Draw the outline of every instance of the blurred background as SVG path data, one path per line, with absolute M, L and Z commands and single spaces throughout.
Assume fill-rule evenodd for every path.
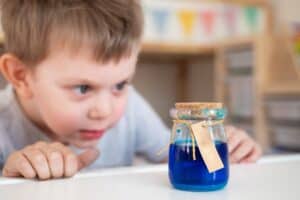
M 190 101 L 218 101 L 223 102 L 230 112 L 226 121 L 248 131 L 263 147 L 266 153 L 300 152 L 300 13 L 297 8 L 300 8 L 300 0 L 216 0 L 212 1 L 204 0 L 142 0 L 145 17 L 145 29 L 142 52 L 138 64 L 137 75 L 134 81 L 134 85 L 144 96 L 159 114 L 169 127 L 172 123 L 169 116 L 169 109 L 173 107 L 175 102 Z
M 229 111 L 227 122 L 245 130 L 261 144 L 266 154 L 300 152 L 300 22 L 300 0 L 141 0 L 145 16 L 145 29 L 142 49 L 137 70 L 137 75 L 134 80 L 134 85 L 149 102 L 170 128 L 172 123 L 168 111 L 173 107 L 175 102 L 183 102 L 192 101 L 201 102 L 214 101 L 223 102 Z M 0 76 L 0 86 L 5 85 Z

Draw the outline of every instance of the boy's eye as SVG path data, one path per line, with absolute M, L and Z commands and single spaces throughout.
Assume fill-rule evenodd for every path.
M 125 81 L 121 82 L 115 85 L 114 87 L 114 91 L 121 92 L 119 91 L 125 90 L 123 89 L 127 86 L 128 82 L 129 81 Z
M 77 85 L 79 86 L 75 86 L 75 92 L 80 95 L 85 94 L 91 89 L 90 86 L 86 85 Z

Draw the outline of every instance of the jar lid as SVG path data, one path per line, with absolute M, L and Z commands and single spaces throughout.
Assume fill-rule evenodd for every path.
M 224 108 L 222 103 L 214 102 L 188 102 L 186 103 L 176 103 L 175 106 L 176 107 L 175 111 L 172 116 L 172 118 L 176 119 L 189 120 L 201 120 L 210 118 L 211 119 L 215 119 L 219 120 L 220 119 L 224 119 L 228 111 Z
M 175 105 L 176 109 L 184 109 L 193 110 L 210 109 L 221 109 L 223 108 L 223 104 L 218 102 L 193 102 L 185 103 L 181 102 L 183 103 L 176 103 Z

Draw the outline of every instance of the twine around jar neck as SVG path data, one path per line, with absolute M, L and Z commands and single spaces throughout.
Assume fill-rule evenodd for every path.
M 195 142 L 196 138 L 192 130 L 191 129 L 191 125 L 196 122 L 198 123 L 202 123 L 202 126 L 206 128 L 216 125 L 221 124 L 225 121 L 223 120 L 201 120 L 203 121 L 195 120 L 188 120 L 178 119 L 174 119 L 173 122 L 173 126 L 172 128 L 170 141 L 168 145 L 162 149 L 156 154 L 160 155 L 161 154 L 167 150 L 171 144 L 175 142 L 176 128 L 177 125 L 180 124 L 184 124 L 189 130 L 189 132 L 191 136 L 192 142 L 192 146 L 193 160 L 196 160 L 196 149 Z

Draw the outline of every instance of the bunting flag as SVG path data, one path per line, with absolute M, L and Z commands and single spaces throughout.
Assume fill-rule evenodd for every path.
M 294 22 L 291 26 L 292 40 L 294 47 L 295 52 L 299 55 L 300 55 L 300 23 Z
M 156 9 L 152 10 L 152 16 L 154 20 L 154 23 L 156 31 L 160 36 L 164 35 L 166 31 L 166 27 L 168 22 L 169 15 L 169 11 L 165 9 Z
M 300 36 L 299 34 L 296 38 L 294 45 L 295 54 L 296 56 L 295 55 L 296 61 L 296 63 L 299 69 L 299 73 L 300 71 Z M 300 73 L 299 74 L 300 76 Z
M 296 40 L 295 49 L 296 51 L 299 56 L 300 56 L 300 40 L 298 40 L 297 42 Z
M 239 30 L 243 30 L 242 32 L 244 35 L 244 29 L 248 34 L 252 34 L 258 32 L 260 27 L 260 21 L 264 19 L 260 16 L 262 11 L 256 6 L 242 6 L 225 4 L 219 9 L 221 7 L 201 7 L 195 8 L 191 7 L 178 9 L 177 7 L 171 7 L 155 6 L 155 7 L 145 4 L 143 8 L 145 15 L 146 27 L 145 32 L 148 33 L 149 37 L 157 37 L 157 39 L 166 39 L 168 36 L 169 30 L 177 30 L 178 27 L 172 27 L 176 24 L 170 23 L 174 16 L 179 26 L 180 32 L 173 32 L 184 41 L 187 39 L 197 39 L 196 27 L 200 27 L 205 38 L 209 37 L 210 41 L 214 39 L 225 38 L 229 36 L 233 36 L 239 34 Z M 219 16 L 225 26 L 217 26 Z M 298 53 L 300 50 L 299 43 L 294 47 Z M 244 21 L 240 24 L 240 17 Z
M 244 7 L 244 11 L 247 25 L 250 27 L 250 31 L 253 32 L 257 31 L 258 25 L 258 9 L 256 7 L 250 6 L 245 8 Z
M 300 29 L 297 27 L 293 28 L 295 29 L 293 34 L 294 36 L 293 35 L 293 40 L 295 47 L 296 52 L 299 54 L 300 54 Z
M 230 35 L 235 35 L 236 32 L 237 34 L 237 13 L 238 15 L 237 10 L 238 12 L 237 8 L 233 7 L 226 7 L 224 10 L 224 11 L 223 15 L 225 24 Z
M 196 12 L 189 10 L 179 10 L 177 14 L 180 23 L 185 37 L 190 37 L 192 34 L 193 33 L 196 20 Z
M 202 23 L 205 34 L 208 36 L 212 34 L 214 30 L 213 29 L 215 24 L 216 12 L 212 10 L 207 10 L 200 12 L 200 20 Z
M 299 34 L 296 38 L 294 46 L 295 50 L 295 56 L 296 54 L 295 58 L 296 64 L 298 68 L 298 72 L 299 72 L 298 74 L 300 75 L 300 36 Z

